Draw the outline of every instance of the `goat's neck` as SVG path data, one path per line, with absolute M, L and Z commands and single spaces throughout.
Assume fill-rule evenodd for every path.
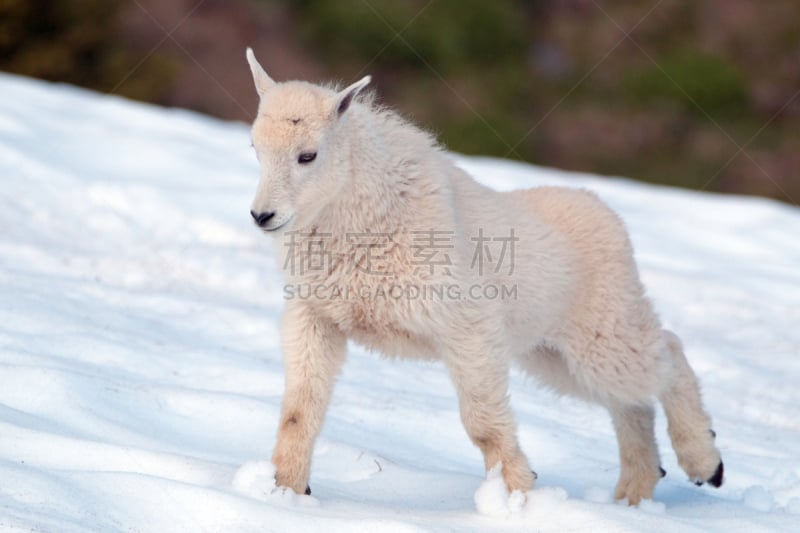
M 335 197 L 331 199 L 321 218 L 322 229 L 344 235 L 349 232 L 393 233 L 397 230 L 400 217 L 398 190 L 390 175 L 391 154 L 381 132 L 374 123 L 373 117 L 367 113 L 359 113 L 348 126 L 347 136 L 350 142 L 342 143 L 343 155 L 342 163 L 346 171 L 342 177 L 345 181 Z

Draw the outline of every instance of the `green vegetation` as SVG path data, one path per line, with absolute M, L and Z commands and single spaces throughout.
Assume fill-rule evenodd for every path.
M 798 33 L 792 21 L 800 20 L 800 4 L 777 0 L 759 9 L 746 2 L 731 2 L 723 14 L 713 12 L 714 2 L 666 3 L 647 15 L 654 3 L 642 0 L 595 5 L 570 2 L 499 0 L 436 1 L 346 0 L 341 1 L 305 0 L 292 3 L 305 45 L 321 53 L 320 61 L 332 75 L 348 80 L 367 71 L 375 74 L 383 98 L 435 131 L 451 149 L 462 152 L 520 158 L 542 164 L 603 173 L 627 175 L 650 181 L 690 187 L 745 192 L 752 190 L 785 200 L 800 199 L 800 178 L 787 145 L 798 151 L 796 134 L 797 107 L 785 108 L 767 131 L 749 147 L 771 162 L 757 165 L 741 154 L 725 167 L 726 162 L 790 98 L 800 77 L 796 57 Z M 764 68 L 767 62 L 785 65 L 775 71 Z M 630 41 L 622 33 L 636 26 Z M 775 137 L 795 140 L 774 144 Z
M 173 67 L 168 60 L 157 54 L 149 61 L 138 66 L 142 55 L 127 49 L 118 33 L 118 13 L 122 5 L 122 0 L 0 0 L 0 69 L 53 81 L 64 81 L 107 92 L 116 90 L 122 95 L 143 100 L 157 101 L 170 86 Z M 121 85 L 122 80 L 130 82 Z
M 517 158 L 544 165 L 630 177 L 660 183 L 722 191 L 760 194 L 796 203 L 800 200 L 800 95 L 793 99 L 800 86 L 800 1 L 698 0 L 693 2 L 508 0 L 233 0 L 201 3 L 118 0 L 0 0 L 0 69 L 80 85 L 168 105 L 183 105 L 228 118 L 245 119 L 253 94 L 240 51 L 245 44 L 257 45 L 271 63 L 294 77 L 349 82 L 370 72 L 382 100 L 433 132 L 453 151 Z M 181 27 L 174 43 L 153 22 L 153 14 L 168 27 Z
M 322 0 L 305 0 L 297 3 L 305 35 L 316 42 L 327 43 L 320 50 L 328 61 L 339 64 L 349 62 L 356 58 L 369 60 L 379 54 L 382 68 L 391 67 L 417 68 L 421 63 L 427 63 L 443 75 L 455 74 L 476 66 L 496 67 L 500 64 L 517 64 L 524 60 L 528 42 L 524 18 L 519 16 L 524 2 L 488 2 L 484 0 L 438 1 L 411 1 L 401 2 L 389 0 L 348 0 L 333 2 Z
M 698 54 L 694 51 L 687 51 L 681 54 L 668 57 L 656 64 L 651 64 L 641 69 L 629 69 L 623 84 L 633 103 L 652 105 L 676 106 L 687 112 L 696 114 L 701 117 L 709 117 L 716 118 L 741 116 L 747 106 L 747 89 L 745 81 L 734 65 L 722 58 Z

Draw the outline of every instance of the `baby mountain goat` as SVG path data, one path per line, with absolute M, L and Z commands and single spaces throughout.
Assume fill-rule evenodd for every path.
M 250 212 L 257 226 L 274 237 L 286 283 L 286 307 L 281 330 L 287 380 L 274 455 L 277 485 L 308 493 L 312 451 L 343 361 L 347 338 L 390 356 L 441 359 L 449 372 L 459 397 L 461 418 L 469 438 L 482 451 L 487 471 L 499 463 L 508 490 L 528 491 L 536 478 L 518 444 L 515 419 L 509 407 L 508 376 L 512 362 L 556 391 L 599 403 L 609 410 L 618 439 L 621 470 L 615 496 L 634 504 L 651 497 L 662 471 L 654 435 L 654 397 L 661 401 L 666 412 L 671 440 L 681 466 L 693 482 L 721 486 L 724 471 L 708 414 L 704 411 L 696 378 L 685 357 L 678 337 L 661 326 L 641 283 L 623 222 L 591 192 L 552 187 L 501 193 L 480 185 L 455 165 L 432 137 L 360 93 L 370 81 L 369 75 L 341 91 L 300 81 L 275 83 L 247 49 L 247 57 L 261 101 L 251 134 L 262 174 Z

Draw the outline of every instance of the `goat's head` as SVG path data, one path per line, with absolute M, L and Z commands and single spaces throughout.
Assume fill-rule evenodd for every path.
M 307 222 L 313 219 L 326 200 L 336 194 L 342 181 L 334 170 L 344 156 L 335 152 L 336 134 L 354 98 L 370 81 L 369 75 L 339 92 L 324 87 L 297 81 L 278 83 L 272 80 L 257 61 L 249 47 L 246 54 L 260 100 L 258 114 L 252 126 L 252 140 L 260 166 L 260 181 L 251 208 L 251 215 L 258 226 L 267 232 L 287 228 L 296 220 Z

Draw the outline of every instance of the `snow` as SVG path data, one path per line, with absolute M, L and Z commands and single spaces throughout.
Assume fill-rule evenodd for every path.
M 774 506 L 774 499 L 771 493 L 762 486 L 756 485 L 746 489 L 743 494 L 743 498 L 745 506 L 758 511 L 767 512 L 771 511 Z
M 292 490 L 275 486 L 275 468 L 270 461 L 264 460 L 248 461 L 238 469 L 234 475 L 232 483 L 233 488 L 242 494 L 254 499 L 292 506 L 300 506 L 315 507 L 319 505 L 319 501 L 311 496 L 295 494 Z
M 198 114 L 143 105 L 68 87 L 0 74 L 0 390 L 0 531 L 326 531 L 773 531 L 800 531 L 800 209 L 768 200 L 697 193 L 484 158 L 452 157 L 480 180 L 499 189 L 551 184 L 587 187 L 598 192 L 628 223 L 645 283 L 667 326 L 680 334 L 701 381 L 726 465 L 726 483 L 720 490 L 693 486 L 677 466 L 660 412 L 657 429 L 666 476 L 656 488 L 654 499 L 631 509 L 612 500 L 619 465 L 610 419 L 601 408 L 554 396 L 516 372 L 511 379 L 512 405 L 518 418 L 520 441 L 539 477 L 533 492 L 508 495 L 494 472 L 484 473 L 482 459 L 461 428 L 455 393 L 441 364 L 386 361 L 352 346 L 315 451 L 310 497 L 275 488 L 270 463 L 283 383 L 278 327 L 283 295 L 271 241 L 253 228 L 247 213 L 258 174 L 246 124 L 221 122 Z
M 513 512 L 518 512 L 525 504 L 528 496 L 517 490 L 510 494 L 502 477 L 502 463 L 498 463 L 487 472 L 486 480 L 480 486 L 474 494 L 475 505 L 478 512 L 485 515 L 496 516 L 507 516 Z

